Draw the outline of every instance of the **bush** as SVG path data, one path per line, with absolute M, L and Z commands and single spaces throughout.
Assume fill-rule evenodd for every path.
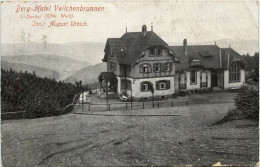
M 239 89 L 237 94 L 235 98 L 234 98 L 236 109 L 242 112 L 245 117 L 245 118 L 249 118 L 258 119 L 259 117 L 259 92 L 254 86 L 246 85 L 242 85 Z

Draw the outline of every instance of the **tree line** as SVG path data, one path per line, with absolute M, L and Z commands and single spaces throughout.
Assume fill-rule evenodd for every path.
M 32 118 L 49 116 L 62 114 L 70 111 L 63 111 L 62 108 L 72 103 L 74 96 L 78 93 L 84 90 L 88 90 L 87 86 L 76 85 L 71 83 L 66 83 L 62 81 L 57 81 L 54 79 L 45 78 L 41 78 L 35 75 L 35 73 L 32 74 L 27 72 L 17 72 L 11 69 L 7 70 L 1 69 L 1 109 L 2 113 L 11 112 L 26 111 L 26 118 Z

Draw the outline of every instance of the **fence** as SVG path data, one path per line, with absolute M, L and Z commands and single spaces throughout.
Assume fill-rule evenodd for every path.
M 109 111 L 114 110 L 112 111 L 119 110 L 132 110 L 143 109 L 160 108 L 171 107 L 186 106 L 186 107 L 191 104 L 194 104 L 194 102 L 190 103 L 192 102 L 188 100 L 179 100 L 177 101 L 157 101 L 151 102 L 153 101 L 141 102 L 123 102 L 103 104 L 76 104 L 74 108 L 75 108 L 75 112 L 81 112 L 100 111 Z
M 197 100 L 173 100 L 159 101 L 133 102 L 124 102 L 112 103 L 92 104 L 94 103 L 88 104 L 74 104 L 74 111 L 75 113 L 80 112 L 88 112 L 103 111 L 107 111 L 126 110 L 131 110 L 144 109 L 161 108 L 174 107 L 178 107 L 182 106 L 187 107 L 191 105 L 204 104 L 224 103 L 233 103 L 233 101 L 223 101 L 225 100 L 212 101 L 208 99 L 199 99 Z

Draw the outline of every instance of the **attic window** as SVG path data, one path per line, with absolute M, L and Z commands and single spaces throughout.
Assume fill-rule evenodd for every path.
M 162 54 L 162 49 L 158 48 L 157 51 L 157 56 L 161 56 Z

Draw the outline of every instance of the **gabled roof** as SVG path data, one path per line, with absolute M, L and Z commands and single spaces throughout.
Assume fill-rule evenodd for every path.
M 227 64 L 227 54 L 230 54 L 229 63 L 233 63 L 231 62 L 235 59 L 240 60 L 243 62 L 243 57 L 236 52 L 231 48 L 220 48 L 216 45 L 188 45 L 187 48 L 187 55 L 184 54 L 184 46 L 170 46 L 171 49 L 175 54 L 181 63 L 177 64 L 176 65 L 176 71 L 179 71 L 188 69 L 191 65 L 195 65 L 196 64 L 204 66 L 205 68 L 212 69 L 218 69 L 222 68 L 225 69 L 229 67 Z M 221 65 L 220 62 L 220 51 L 221 53 Z M 192 61 L 195 60 L 197 61 Z
M 241 55 L 231 48 L 221 48 L 222 60 L 222 65 L 224 69 L 228 69 L 231 64 L 235 62 L 239 62 L 241 65 L 246 66 L 246 61 L 244 59 Z M 229 61 L 228 59 L 229 57 Z
M 104 52 L 105 52 L 105 57 L 104 55 L 103 61 L 106 62 L 108 54 L 106 53 L 112 52 L 116 57 L 120 65 L 121 64 L 133 64 L 137 62 L 137 60 L 141 58 L 144 50 L 150 47 L 157 46 L 168 48 L 170 52 L 171 55 L 172 53 L 169 48 L 167 43 L 163 40 L 156 34 L 152 31 L 147 31 L 145 37 L 143 32 L 128 32 L 124 34 L 121 38 L 108 38 Z
M 101 72 L 99 76 L 98 77 L 98 78 L 100 82 L 103 78 L 105 81 L 106 82 L 109 83 L 107 82 L 112 82 L 117 79 L 116 78 L 116 77 L 114 73 L 112 72 Z

